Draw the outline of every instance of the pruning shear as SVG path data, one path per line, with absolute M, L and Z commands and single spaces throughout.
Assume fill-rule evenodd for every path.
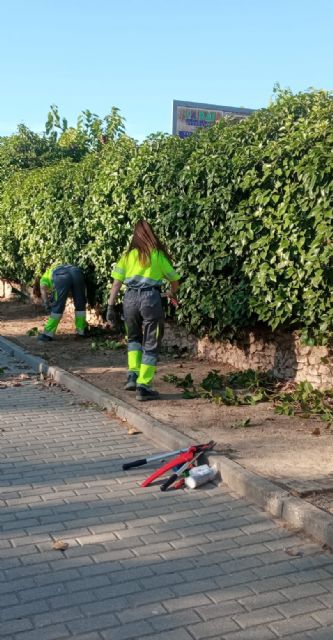
M 179 453 L 174 459 L 170 460 L 160 468 L 155 471 L 139 485 L 143 487 L 146 487 L 152 483 L 156 479 L 163 475 L 175 467 L 181 467 L 171 475 L 160 487 L 161 491 L 165 491 L 178 480 L 174 488 L 178 488 L 184 484 L 184 480 L 182 476 L 185 471 L 193 466 L 198 459 L 207 451 L 213 449 L 216 443 L 213 440 L 205 444 L 193 445 L 186 450 Z

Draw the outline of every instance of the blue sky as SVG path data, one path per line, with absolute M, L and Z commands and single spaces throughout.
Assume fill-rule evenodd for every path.
M 256 108 L 268 105 L 275 82 L 296 92 L 311 87 L 333 90 L 333 39 L 332 35 L 333 3 L 329 0 L 177 0 L 0 0 L 0 76 L 1 82 L 0 135 L 9 135 L 21 121 L 37 132 L 43 130 L 50 104 L 58 104 L 61 115 L 68 118 L 70 125 L 75 125 L 78 114 L 86 108 L 101 116 L 107 115 L 113 105 L 118 107 L 125 118 L 127 133 L 139 140 L 156 131 L 171 132 L 172 99 L 177 99 L 240 107 Z

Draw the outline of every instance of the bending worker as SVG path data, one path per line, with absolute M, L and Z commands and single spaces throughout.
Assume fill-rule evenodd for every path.
M 63 314 L 68 296 L 72 294 L 75 308 L 75 321 L 76 335 L 84 337 L 86 333 L 87 324 L 86 319 L 86 290 L 84 277 L 81 269 L 72 265 L 66 264 L 65 265 L 53 266 L 45 271 L 34 289 L 35 295 L 42 298 L 46 310 L 50 315 L 44 327 L 43 333 L 39 334 L 38 340 L 43 341 L 51 341 L 54 337 Z
M 171 283 L 171 291 L 168 295 L 172 298 L 173 304 L 177 304 L 175 295 L 179 285 L 179 276 L 173 268 L 167 251 L 153 231 L 149 223 L 142 219 L 135 225 L 133 237 L 128 249 L 114 268 L 111 275 L 114 279 L 108 302 L 108 306 L 106 319 L 109 325 L 115 324 L 116 316 L 114 305 L 123 282 L 127 287 L 123 302 L 124 319 L 128 336 L 128 375 L 125 390 L 136 390 L 136 399 L 142 401 L 159 399 L 159 394 L 151 388 L 156 368 L 158 353 L 164 330 L 164 315 L 161 299 L 161 286 L 164 279 Z

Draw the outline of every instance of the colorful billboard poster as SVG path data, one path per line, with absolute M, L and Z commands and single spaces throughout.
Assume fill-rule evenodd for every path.
M 188 137 L 199 127 L 210 127 L 224 117 L 232 117 L 238 120 L 244 119 L 253 113 L 255 109 L 240 108 L 225 106 L 174 100 L 173 103 L 173 122 L 172 133 L 182 138 Z

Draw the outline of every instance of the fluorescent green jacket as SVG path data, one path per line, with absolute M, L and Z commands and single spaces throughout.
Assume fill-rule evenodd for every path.
M 42 276 L 40 280 L 40 286 L 45 286 L 52 290 L 53 287 L 52 274 L 59 264 L 53 264 L 52 266 L 48 268 Z
M 163 280 L 173 281 L 177 281 L 181 278 L 174 269 L 164 253 L 156 250 L 152 250 L 149 264 L 143 265 L 140 263 L 137 249 L 132 249 L 129 254 L 124 254 L 120 259 L 114 268 L 111 275 L 114 279 L 122 282 L 132 288 L 143 288 L 158 287 L 162 285 Z

